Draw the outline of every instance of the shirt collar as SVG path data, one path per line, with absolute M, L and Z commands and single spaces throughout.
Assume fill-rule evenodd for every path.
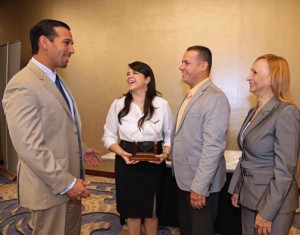
M 203 84 L 210 79 L 208 76 L 207 78 L 203 80 L 191 89 L 188 90 L 188 92 L 190 92 L 192 96 L 196 93 Z
M 34 64 L 40 68 L 50 79 L 53 83 L 55 83 L 56 75 L 57 74 L 50 69 L 44 65 L 34 58 L 32 56 L 31 60 Z

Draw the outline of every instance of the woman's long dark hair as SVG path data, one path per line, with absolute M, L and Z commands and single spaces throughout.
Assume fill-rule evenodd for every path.
M 151 119 L 155 110 L 155 108 L 152 103 L 153 100 L 155 96 L 161 96 L 161 93 L 156 90 L 155 79 L 154 74 L 150 66 L 144 63 L 139 61 L 136 61 L 131 63 L 127 66 L 133 70 L 143 74 L 146 78 L 150 76 L 150 81 L 148 84 L 148 88 L 146 92 L 146 96 L 144 104 L 143 113 L 144 113 L 143 117 L 140 118 L 138 122 L 138 127 L 141 129 L 142 126 L 145 121 Z M 124 117 L 128 114 L 130 110 L 130 106 L 133 98 L 131 93 L 130 91 L 125 94 L 124 93 L 125 98 L 124 107 L 118 114 L 118 119 L 120 124 L 122 125 L 121 120 Z

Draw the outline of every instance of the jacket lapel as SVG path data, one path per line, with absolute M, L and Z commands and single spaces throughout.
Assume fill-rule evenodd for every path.
M 48 78 L 46 74 L 41 70 L 32 62 L 30 61 L 27 66 L 35 73 L 38 79 L 42 81 L 45 88 L 49 90 L 59 101 L 66 111 L 70 116 L 73 120 L 72 114 L 67 104 L 59 90 L 57 89 L 56 85 L 52 82 L 50 78 Z M 68 90 L 68 92 L 72 99 L 73 99 L 70 92 Z M 63 82 L 63 84 L 67 90 L 66 86 Z M 74 107 L 75 109 L 75 104 Z
M 243 135 L 243 141 L 245 140 L 246 136 L 262 122 L 269 116 L 276 107 L 279 102 L 277 101 L 275 97 L 272 97 L 267 103 L 258 114 L 256 117 L 250 124 L 244 132 Z M 256 109 L 257 109 L 257 105 L 252 111 L 253 112 L 249 112 L 248 116 L 246 118 L 244 123 L 242 127 L 242 131 L 250 121 L 250 120 L 254 114 Z M 240 139 L 239 137 L 239 141 L 240 143 Z
M 192 97 L 185 109 L 180 122 L 177 129 L 176 133 L 178 132 L 182 125 L 185 119 L 187 114 L 196 101 L 202 96 L 208 87 L 212 84 L 211 80 L 209 80 L 203 84 L 199 89 Z

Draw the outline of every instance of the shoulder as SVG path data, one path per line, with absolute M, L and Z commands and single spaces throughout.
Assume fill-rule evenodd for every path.
M 23 69 L 18 72 L 12 77 L 8 83 L 8 87 L 20 86 L 29 87 L 33 85 L 40 84 L 39 82 L 42 80 L 38 79 L 43 77 L 43 72 L 36 66 L 33 63 L 29 62 Z
M 155 96 L 155 98 L 153 100 L 153 105 L 156 107 L 164 107 L 168 106 L 168 101 L 161 97 L 157 96 Z
M 299 120 L 300 116 L 300 112 L 297 106 L 293 104 L 288 103 L 280 101 L 279 100 L 278 108 L 277 108 L 279 113 L 279 117 L 290 117 L 294 116 L 295 117 Z
M 226 97 L 225 93 L 220 89 L 222 88 L 220 88 L 215 84 L 211 81 L 210 86 L 209 84 L 208 89 L 211 93 L 215 93 L 213 94 L 221 96 L 223 97 Z
M 111 107 L 118 109 L 120 109 L 120 110 L 124 107 L 125 97 L 121 97 L 121 98 L 116 99 L 112 102 Z

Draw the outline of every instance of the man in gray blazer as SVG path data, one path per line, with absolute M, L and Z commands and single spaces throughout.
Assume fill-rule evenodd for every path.
M 226 134 L 229 126 L 230 106 L 226 97 L 222 91 L 213 84 L 209 77 L 212 63 L 212 56 L 211 52 L 207 47 L 201 46 L 193 46 L 188 48 L 183 57 L 182 62 L 179 68 L 182 73 L 182 82 L 186 83 L 190 88 L 187 96 L 182 103 L 177 116 L 176 130 L 174 138 L 172 162 L 175 176 L 178 187 L 178 208 L 180 235 L 214 235 L 214 223 L 217 213 L 219 197 L 219 193 L 224 185 L 226 178 L 226 171 L 224 154 L 226 143 Z

